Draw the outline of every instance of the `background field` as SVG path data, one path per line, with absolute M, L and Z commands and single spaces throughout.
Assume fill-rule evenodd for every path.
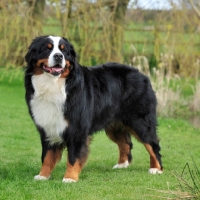
M 200 129 L 193 128 L 187 121 L 176 119 L 169 119 L 159 118 L 159 123 L 158 132 L 161 139 L 162 154 L 164 170 L 164 174 L 160 175 L 149 175 L 147 172 L 149 165 L 149 157 L 144 147 L 134 139 L 132 140 L 134 144 L 132 152 L 133 154 L 133 164 L 126 169 L 122 169 L 112 170 L 112 166 L 116 165 L 118 154 L 117 146 L 108 139 L 103 131 L 95 135 L 90 149 L 91 151 L 88 162 L 80 176 L 80 182 L 73 184 L 64 184 L 61 182 L 65 171 L 66 155 L 65 151 L 61 161 L 53 172 L 52 176 L 49 181 L 39 182 L 32 179 L 38 173 L 41 165 L 40 157 L 41 151 L 39 136 L 28 114 L 27 108 L 25 104 L 22 72 L 17 70 L 7 70 L 6 73 L 1 71 L 2 77 L 0 81 L 0 137 L 0 195 L 0 199 L 4 200 L 9 199 L 34 199 L 38 200 L 43 199 L 82 199 L 101 200 L 103 199 L 114 200 L 118 199 L 123 200 L 146 200 L 157 199 L 149 195 L 170 197 L 170 195 L 156 192 L 148 189 L 163 190 L 177 190 L 178 186 L 178 181 L 173 175 L 176 171 L 181 173 L 186 163 L 190 164 L 192 170 L 194 167 L 191 156 L 192 155 L 197 165 L 200 166 L 199 153 Z M 184 176 L 189 176 L 187 171 Z M 8 81 L 12 76 L 12 82 Z
M 0 40 L 1 44 L 0 55 L 0 67 L 11 67 L 22 66 L 24 63 L 24 56 L 31 41 L 37 36 L 47 34 L 59 35 L 67 38 L 75 47 L 80 63 L 89 66 L 109 61 L 136 64 L 131 62 L 133 57 L 142 56 L 146 57 L 151 68 L 164 68 L 169 75 L 179 74 L 183 77 L 188 77 L 199 78 L 199 73 L 200 32 L 199 21 L 200 5 L 198 0 L 165 0 L 165 2 L 171 5 L 171 9 L 162 8 L 156 5 L 161 1 L 153 0 L 146 1 L 142 7 L 139 0 L 123 0 L 119 1 L 113 0 L 97 0 L 93 1 L 87 0 L 81 0 L 77 1 L 71 0 L 67 1 L 53 0 L 32 0 L 28 1 L 20 0 L 16 1 L 10 0 L 2 0 L 0 3 L 0 22 Z
M 0 132 L 0 200 L 21 199 L 49 199 L 118 200 L 148 200 L 161 199 L 161 197 L 180 199 L 185 195 L 190 196 L 192 191 L 200 196 L 200 171 L 195 169 L 194 161 L 198 167 L 200 163 L 199 155 L 200 149 L 200 129 L 193 127 L 189 122 L 189 118 L 196 122 L 196 127 L 200 127 L 200 34 L 200 27 L 199 23 L 200 5 L 199 0 L 164 0 L 171 4 L 171 9 L 167 10 L 156 6 L 161 1 L 153 0 L 143 1 L 147 6 L 140 6 L 140 0 L 94 0 L 81 0 L 77 1 L 71 0 L 31 0 L 27 1 L 21 0 L 0 0 L 0 7 Z M 147 173 L 149 165 L 149 158 L 145 148 L 133 138 L 133 164 L 126 169 L 111 170 L 117 161 L 118 153 L 117 146 L 108 139 L 103 131 L 94 135 L 88 162 L 80 176 L 80 181 L 75 184 L 62 184 L 62 180 L 65 170 L 67 152 L 64 152 L 62 160 L 54 171 L 50 180 L 45 182 L 38 182 L 33 180 L 34 175 L 38 174 L 41 164 L 41 148 L 39 136 L 28 113 L 24 98 L 23 73 L 21 69 L 24 65 L 24 56 L 33 38 L 46 34 L 52 34 L 67 37 L 74 46 L 76 50 L 80 64 L 89 66 L 110 61 L 122 62 L 136 67 L 150 78 L 158 100 L 158 133 L 160 137 L 163 157 L 164 174 L 154 176 Z M 174 175 L 177 171 L 180 175 L 188 162 L 191 171 L 186 167 L 182 176 L 190 188 L 194 188 L 194 180 L 191 176 L 198 174 L 196 191 L 181 188 L 177 179 Z M 133 6 L 127 6 L 131 1 Z M 173 2 L 179 2 L 178 6 Z M 171 194 L 175 191 L 176 195 Z

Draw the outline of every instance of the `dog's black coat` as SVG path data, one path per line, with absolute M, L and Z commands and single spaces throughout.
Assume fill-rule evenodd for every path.
M 86 144 L 88 136 L 115 123 L 123 124 L 124 127 L 128 127 L 134 131 L 141 142 L 146 143 L 151 145 L 160 164 L 162 167 L 161 158 L 159 153 L 160 149 L 156 132 L 156 128 L 157 124 L 156 119 L 156 97 L 151 85 L 148 77 L 139 72 L 136 68 L 117 63 L 108 63 L 91 67 L 84 67 L 76 62 L 76 54 L 72 46 L 66 38 L 61 38 L 62 42 L 64 43 L 66 48 L 63 52 L 65 59 L 70 62 L 70 72 L 65 81 L 65 88 L 67 96 L 63 111 L 64 118 L 70 123 L 62 135 L 63 139 L 63 143 L 50 145 L 45 139 L 45 132 L 43 128 L 36 125 L 41 136 L 41 140 L 43 148 L 42 159 L 43 160 L 48 149 L 55 149 L 58 147 L 66 146 L 68 150 L 68 156 L 69 162 L 73 165 L 76 159 L 80 159 L 87 150 Z M 35 63 L 42 58 L 48 58 L 49 52 L 43 46 L 47 41 L 46 36 L 37 38 L 33 41 L 25 58 L 28 65 L 25 71 L 25 77 L 26 99 L 30 114 L 32 117 L 32 112 L 30 104 L 31 99 L 34 93 L 34 89 L 31 80 Z

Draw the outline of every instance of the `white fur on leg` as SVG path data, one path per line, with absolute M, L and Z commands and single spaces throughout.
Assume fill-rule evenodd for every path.
M 129 166 L 129 162 L 127 161 L 123 162 L 125 163 L 116 164 L 113 168 L 113 169 L 122 168 L 127 168 Z
M 78 182 L 74 180 L 75 179 L 67 178 L 63 178 L 62 182 L 65 183 L 69 183 Z
M 151 168 L 147 171 L 151 174 L 162 174 L 164 172 L 156 168 Z
M 47 180 L 51 177 L 50 176 L 48 177 L 37 175 L 35 177 L 34 175 L 34 180 Z

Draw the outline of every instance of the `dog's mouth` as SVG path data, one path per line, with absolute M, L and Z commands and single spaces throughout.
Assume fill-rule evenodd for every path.
M 42 67 L 42 69 L 46 72 L 51 74 L 55 76 L 61 74 L 63 71 L 64 70 L 62 66 L 58 64 L 56 64 L 56 65 L 52 67 L 48 67 L 48 66 L 44 64 Z

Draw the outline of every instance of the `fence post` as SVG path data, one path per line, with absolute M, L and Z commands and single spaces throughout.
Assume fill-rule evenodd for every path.
M 154 55 L 158 64 L 159 61 L 160 59 L 160 36 L 159 27 L 156 25 L 154 28 Z

